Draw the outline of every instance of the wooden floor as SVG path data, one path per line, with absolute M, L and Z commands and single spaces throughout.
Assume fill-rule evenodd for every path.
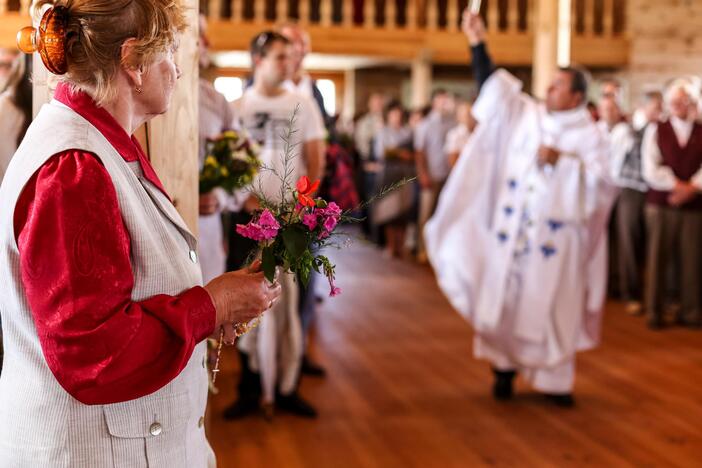
M 604 342 L 602 348 L 579 356 L 576 389 L 577 407 L 570 410 L 550 407 L 520 381 L 517 385 L 518 396 L 510 403 L 496 403 L 489 395 L 491 380 L 488 365 L 471 358 L 471 329 L 450 307 L 437 288 L 429 269 L 382 258 L 377 249 L 358 243 L 331 256 L 338 264 L 338 280 L 344 292 L 339 298 L 325 300 L 319 310 L 313 353 L 328 370 L 327 379 L 303 379 L 301 393 L 317 405 L 321 417 L 314 422 L 280 414 L 270 423 L 257 416 L 235 422 L 224 421 L 220 413 L 234 399 L 233 387 L 237 376 L 235 355 L 227 351 L 219 384 L 222 393 L 211 398 L 211 441 L 221 467 L 365 467 L 584 466 L 689 467 L 702 466 L 702 332 L 676 328 L 653 333 L 646 328 L 644 319 L 626 316 L 617 304 L 609 305 L 604 323 Z

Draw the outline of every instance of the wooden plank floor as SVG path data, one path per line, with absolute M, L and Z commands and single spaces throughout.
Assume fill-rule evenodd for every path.
M 316 404 L 321 418 L 311 421 L 280 414 L 270 423 L 257 416 L 235 422 L 224 421 L 220 413 L 234 398 L 233 386 L 237 377 L 236 355 L 226 352 L 219 384 L 222 393 L 211 398 L 211 441 L 221 467 L 361 467 L 584 466 L 689 467 L 702 466 L 702 332 L 676 328 L 653 333 L 646 328 L 644 319 L 626 316 L 617 304 L 609 304 L 604 323 L 603 347 L 579 356 L 576 389 L 577 408 L 569 410 L 550 407 L 519 381 L 516 400 L 499 404 L 489 397 L 491 378 L 488 365 L 471 358 L 471 330 L 440 294 L 429 269 L 398 261 L 384 260 L 375 248 L 358 243 L 331 256 L 338 263 L 341 297 L 326 300 L 319 310 L 313 353 L 329 372 L 325 380 L 305 378 L 300 392 Z

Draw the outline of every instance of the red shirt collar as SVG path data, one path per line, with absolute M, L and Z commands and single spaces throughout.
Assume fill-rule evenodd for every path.
M 70 87 L 64 83 L 60 83 L 55 90 L 54 99 L 69 107 L 93 125 L 108 141 L 127 162 L 139 161 L 145 178 L 168 196 L 159 178 L 137 140 L 129 136 L 108 111 L 101 107 L 98 107 L 94 100 L 87 94 L 81 91 L 71 92 Z

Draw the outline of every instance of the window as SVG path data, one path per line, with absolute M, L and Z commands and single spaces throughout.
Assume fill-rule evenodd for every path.
M 219 77 L 215 79 L 214 84 L 215 89 L 220 93 L 224 95 L 229 103 L 238 99 L 242 96 L 244 83 L 242 79 L 238 77 Z
M 336 86 L 333 80 L 326 79 L 320 79 L 315 82 L 323 98 L 324 102 L 325 109 L 328 114 L 332 116 L 336 115 Z

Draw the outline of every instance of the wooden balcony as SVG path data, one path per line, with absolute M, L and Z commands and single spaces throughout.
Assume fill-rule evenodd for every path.
M 460 15 L 469 0 L 210 0 L 206 6 L 213 49 L 217 51 L 247 50 L 250 39 L 257 33 L 289 19 L 297 21 L 310 32 L 315 53 L 349 55 L 411 60 L 421 55 L 431 57 L 432 62 L 439 64 L 465 64 L 467 59 L 466 42 L 460 31 Z M 573 0 L 572 57 L 574 62 L 593 67 L 614 67 L 627 65 L 628 57 L 628 42 L 625 25 L 625 0 Z M 533 32 L 535 0 L 484 0 L 481 13 L 486 22 L 490 47 L 496 61 L 505 65 L 530 65 L 533 60 Z
M 349 55 L 410 61 L 420 56 L 429 57 L 435 64 L 465 64 L 467 60 L 466 43 L 460 31 L 460 15 L 468 0 L 207 0 L 206 5 L 212 45 L 215 51 L 247 50 L 251 38 L 258 33 L 288 19 L 294 20 L 305 26 L 311 35 L 315 52 L 320 54 Z M 629 45 L 625 23 L 626 0 L 572 0 L 573 14 L 572 41 L 572 61 L 591 67 L 622 67 L 628 63 Z M 533 62 L 533 33 L 535 0 L 483 0 L 482 11 L 488 30 L 488 39 L 493 56 L 499 64 L 527 66 Z M 0 0 L 0 47 L 14 47 L 16 32 L 29 23 L 29 0 Z

